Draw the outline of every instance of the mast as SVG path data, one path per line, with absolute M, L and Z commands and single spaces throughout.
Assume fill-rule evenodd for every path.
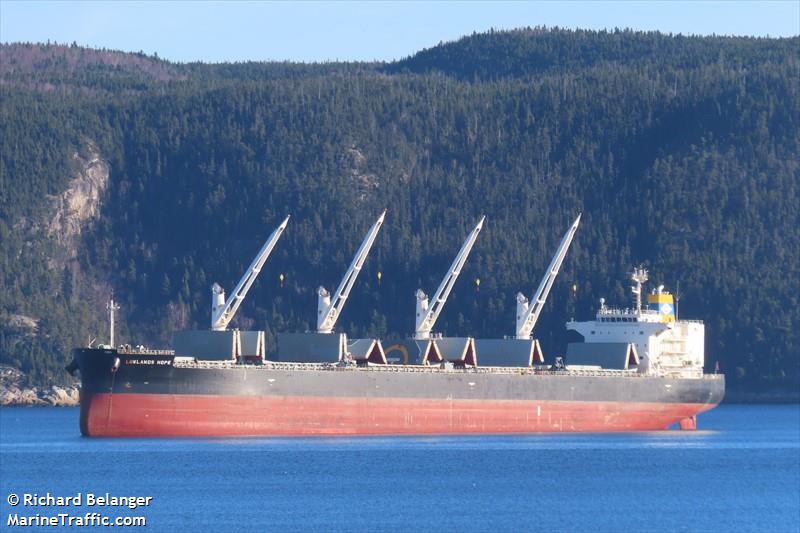
M 367 234 L 361 245 L 358 249 L 349 267 L 332 298 L 327 290 L 321 285 L 318 289 L 318 322 L 317 333 L 331 333 L 354 284 L 366 259 L 385 218 L 386 210 L 384 210 Z
M 647 270 L 640 266 L 641 267 L 635 268 L 631 275 L 631 280 L 637 284 L 631 287 L 631 289 L 636 298 L 636 306 L 637 314 L 641 314 L 642 303 L 641 296 L 642 285 L 649 279 Z
M 110 299 L 107 303 L 106 309 L 108 310 L 109 314 L 109 326 L 110 331 L 109 333 L 110 345 L 111 349 L 115 347 L 115 311 L 121 308 L 114 302 L 113 297 L 113 293 L 112 291 Z
M 215 283 L 212 287 L 212 308 L 211 329 L 217 331 L 223 331 L 227 328 L 270 254 L 285 229 L 290 217 L 288 215 L 284 220 L 273 232 L 263 246 L 227 300 L 225 300 L 225 292 L 219 284 Z
M 529 301 L 521 292 L 516 295 L 517 304 L 517 324 L 516 339 L 529 339 L 561 266 L 565 258 L 581 219 L 580 213 L 573 223 L 564 235 L 558 248 L 551 262 L 532 299 L 533 304 L 529 306 Z
M 482 216 L 478 223 L 466 239 L 444 278 L 433 297 L 433 304 L 429 306 L 428 296 L 420 288 L 416 292 L 416 326 L 414 339 L 422 340 L 430 338 L 430 334 L 453 287 L 482 228 L 486 216 Z

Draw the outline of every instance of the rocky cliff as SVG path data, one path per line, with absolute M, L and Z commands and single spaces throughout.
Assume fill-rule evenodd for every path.
M 107 188 L 109 176 L 109 165 L 101 156 L 95 144 L 87 141 L 84 154 L 74 153 L 72 159 L 77 164 L 79 171 L 62 193 L 50 197 L 52 215 L 47 224 L 46 235 L 57 243 L 62 257 L 51 257 L 51 263 L 63 266 L 63 261 L 76 259 L 78 239 L 88 224 L 99 216 L 102 199 Z

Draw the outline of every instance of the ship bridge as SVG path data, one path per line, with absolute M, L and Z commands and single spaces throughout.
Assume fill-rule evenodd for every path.
M 609 308 L 602 304 L 596 315 L 597 322 L 636 322 L 659 323 L 664 323 L 663 317 L 658 311 L 644 310 L 638 312 L 634 309 L 625 309 Z
M 639 356 L 638 371 L 652 374 L 668 374 L 697 377 L 702 375 L 704 362 L 704 324 L 698 320 L 677 320 L 672 295 L 660 286 L 647 296 L 648 308 L 642 308 L 641 293 L 642 285 L 647 279 L 647 271 L 641 268 L 634 271 L 632 279 L 636 284 L 631 288 L 636 300 L 636 308 L 609 308 L 602 298 L 594 321 L 577 322 L 573 320 L 566 324 L 567 329 L 577 332 L 583 339 L 583 343 L 570 343 L 567 352 L 567 364 L 570 364 L 570 351 L 577 356 L 579 352 L 582 365 L 595 359 L 598 363 L 609 359 L 608 353 L 626 345 L 634 349 Z M 576 346 L 576 344 L 586 344 L 591 346 Z

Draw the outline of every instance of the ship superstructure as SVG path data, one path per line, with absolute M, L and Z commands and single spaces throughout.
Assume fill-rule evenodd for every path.
M 566 324 L 567 329 L 575 331 L 583 337 L 584 343 L 572 343 L 567 346 L 567 365 L 591 366 L 632 369 L 644 374 L 694 378 L 702 377 L 704 369 L 704 324 L 698 320 L 678 320 L 675 313 L 674 296 L 659 286 L 647 295 L 647 308 L 642 305 L 643 284 L 648 280 L 648 271 L 642 268 L 636 268 L 630 277 L 635 284 L 631 287 L 635 300 L 634 308 L 616 308 L 607 306 L 603 298 L 594 320 L 581 322 L 571 321 Z

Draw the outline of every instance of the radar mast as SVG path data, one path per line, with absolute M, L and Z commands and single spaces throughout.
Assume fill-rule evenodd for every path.
M 642 286 L 648 279 L 648 271 L 641 266 L 634 269 L 631 275 L 631 280 L 637 284 L 631 287 L 631 289 L 636 298 L 636 311 L 640 316 L 642 309 L 642 303 L 641 296 Z

